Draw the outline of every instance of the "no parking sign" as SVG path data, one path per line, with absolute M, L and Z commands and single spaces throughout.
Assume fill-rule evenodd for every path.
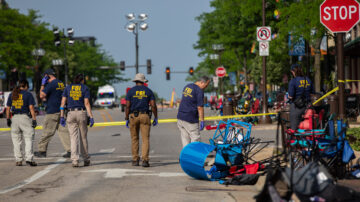
M 259 42 L 259 55 L 262 56 L 269 56 L 269 42 L 265 42 L 267 41 L 263 42 Z

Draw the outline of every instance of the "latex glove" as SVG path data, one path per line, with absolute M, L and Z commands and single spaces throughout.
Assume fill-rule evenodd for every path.
M 126 127 L 129 128 L 129 120 L 126 120 Z
M 158 124 L 158 119 L 156 118 L 154 118 L 152 125 L 155 126 Z
M 66 122 L 64 118 L 65 117 L 60 117 L 60 125 L 64 127 L 66 126 Z
M 45 85 L 48 81 L 49 77 L 47 76 L 45 76 L 42 78 L 41 85 Z
M 204 121 L 201 121 L 200 124 L 200 130 L 203 130 L 204 128 Z
M 11 127 L 12 122 L 11 119 L 7 119 L 7 126 L 10 127 Z
M 94 124 L 95 123 L 93 118 L 90 118 L 90 126 L 91 128 Z
M 32 120 L 32 127 L 35 128 L 36 128 L 37 125 L 37 121 L 36 120 Z

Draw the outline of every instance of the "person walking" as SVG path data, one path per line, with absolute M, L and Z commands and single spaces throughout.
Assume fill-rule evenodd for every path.
M 23 158 L 22 150 L 21 145 L 24 139 L 25 145 L 25 160 L 27 165 L 32 166 L 37 166 L 37 163 L 33 159 L 33 144 L 35 131 L 34 129 L 37 125 L 36 119 L 36 115 L 34 110 L 35 102 L 33 95 L 27 91 L 29 86 L 28 82 L 25 80 L 21 80 L 18 86 L 16 86 L 10 94 L 7 101 L 6 108 L 7 125 L 11 128 L 11 134 L 14 150 L 14 154 L 16 162 L 16 166 L 22 166 Z M 14 116 L 12 117 L 10 115 L 10 110 Z
M 209 77 L 205 76 L 202 76 L 194 83 L 189 84 L 185 86 L 182 93 L 182 97 L 179 108 L 177 116 L 178 121 L 177 122 L 178 127 L 181 133 L 181 139 L 183 147 L 192 142 L 200 141 L 200 134 L 199 129 L 202 130 L 204 129 L 204 107 L 203 109 L 204 101 L 204 94 L 203 90 L 209 85 L 210 81 Z M 199 126 L 199 117 L 200 119 L 200 129 Z
M 84 83 L 84 78 L 82 74 L 78 74 L 74 79 L 74 83 L 66 87 L 63 93 L 60 108 L 60 124 L 64 127 L 68 125 L 70 135 L 71 153 L 72 167 L 79 167 L 79 157 L 80 159 L 79 151 L 80 149 L 84 162 L 84 166 L 90 166 L 90 157 L 88 151 L 88 145 L 87 134 L 88 130 L 87 125 L 88 115 L 90 118 L 90 127 L 94 126 L 94 120 L 90 104 L 90 91 L 88 87 Z M 65 105 L 67 104 L 67 110 L 69 111 L 66 120 L 64 116 Z
M 48 69 L 44 72 L 44 76 L 41 83 L 40 94 L 40 98 L 44 101 L 46 101 L 46 115 L 44 119 L 43 132 L 38 144 L 38 152 L 33 153 L 38 157 L 46 157 L 48 145 L 51 139 L 54 135 L 57 130 L 59 135 L 59 136 L 66 153 L 62 156 L 65 158 L 70 158 L 71 153 L 70 144 L 70 138 L 69 134 L 68 127 L 59 126 L 60 116 L 60 106 L 63 92 L 65 87 L 63 82 L 56 78 L 54 70 Z
M 142 140 L 142 167 L 149 167 L 149 151 L 150 145 L 149 141 L 150 137 L 151 115 L 153 113 L 155 118 L 154 119 L 152 125 L 155 126 L 158 124 L 158 119 L 157 108 L 154 95 L 152 91 L 147 87 L 144 84 L 148 82 L 145 78 L 144 74 L 138 73 L 132 81 L 137 84 L 129 90 L 126 96 L 126 106 L 125 113 L 126 127 L 130 128 L 132 148 L 132 166 L 139 166 L 139 132 L 141 132 Z M 149 104 L 151 107 L 151 112 L 149 109 Z
M 297 129 L 299 124 L 302 120 L 302 116 L 304 113 L 306 109 L 308 102 L 309 104 L 311 100 L 309 95 L 314 93 L 313 83 L 311 81 L 308 77 L 304 76 L 301 66 L 298 64 L 293 64 L 291 67 L 291 72 L 294 77 L 289 83 L 288 92 L 289 98 L 291 103 L 290 106 L 290 126 L 292 130 L 296 130 Z

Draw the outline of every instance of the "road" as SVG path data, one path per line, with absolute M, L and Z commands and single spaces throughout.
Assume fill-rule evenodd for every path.
M 62 158 L 63 149 L 59 137 L 55 135 L 49 145 L 47 158 L 34 158 L 39 163 L 37 167 L 22 166 L 16 167 L 13 155 L 11 137 L 9 132 L 0 132 L 0 201 L 87 201 L 213 201 L 253 201 L 252 197 L 258 193 L 256 186 L 225 186 L 215 182 L 195 180 L 185 174 L 180 167 L 178 159 L 182 148 L 179 131 L 175 123 L 165 123 L 151 128 L 150 147 L 150 162 L 151 166 L 147 168 L 131 166 L 131 149 L 129 129 L 124 126 L 98 127 L 90 128 L 88 136 L 91 159 L 91 166 L 87 167 L 73 168 L 69 159 Z M 117 109 L 94 110 L 95 122 L 124 121 L 124 113 Z M 252 132 L 252 136 L 261 137 L 265 140 L 275 139 L 275 129 L 267 129 L 257 125 Z M 159 119 L 176 118 L 176 109 L 159 111 Z M 202 141 L 208 143 L 209 137 L 213 135 L 213 131 L 201 131 Z M 36 130 L 34 150 L 37 151 L 37 143 L 41 134 L 41 130 Z M 0 119 L 0 127 L 5 127 L 6 119 Z M 42 124 L 43 116 L 38 116 L 38 123 Z M 214 115 L 212 111 L 206 110 L 206 115 Z

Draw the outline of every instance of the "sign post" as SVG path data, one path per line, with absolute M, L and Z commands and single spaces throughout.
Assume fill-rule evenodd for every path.
M 265 0 L 262 0 L 262 27 L 258 27 L 257 30 L 257 39 L 259 42 L 259 48 L 260 56 L 262 56 L 262 113 L 266 114 L 267 112 L 268 114 L 268 105 L 266 83 L 266 58 L 269 54 L 269 45 L 268 41 L 272 40 L 271 39 L 271 28 L 265 26 L 266 22 L 265 21 Z M 259 118 L 259 123 L 265 124 L 269 124 L 272 122 L 270 117 L 265 115 L 260 117 Z
M 325 0 L 320 6 L 320 22 L 328 29 L 332 32 L 336 34 L 337 65 L 337 70 L 339 93 L 339 117 L 344 120 L 345 116 L 345 105 L 344 86 L 345 88 L 344 79 L 344 44 L 343 40 L 345 32 L 348 32 L 359 22 L 360 18 L 359 3 L 355 0 L 344 0 L 340 1 L 336 0 Z
M 226 74 L 226 70 L 223 66 L 219 66 L 218 69 L 217 67 L 215 72 L 217 76 L 218 78 L 219 76 L 220 82 L 220 94 L 223 94 L 223 84 L 222 79 Z

